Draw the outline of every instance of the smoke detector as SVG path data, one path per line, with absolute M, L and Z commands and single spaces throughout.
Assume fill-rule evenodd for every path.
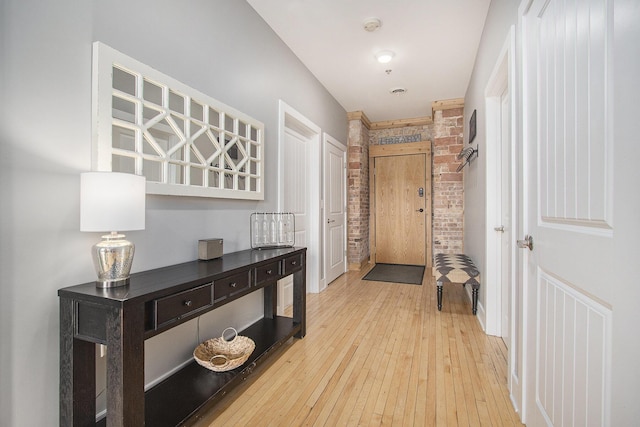
M 397 87 L 396 88 L 392 88 L 388 91 L 392 94 L 395 95 L 401 95 L 407 92 L 407 89 L 402 87 Z
M 382 23 L 380 19 L 376 18 L 367 18 L 363 23 L 363 27 L 365 31 L 369 32 L 373 32 L 377 30 L 381 27 Z

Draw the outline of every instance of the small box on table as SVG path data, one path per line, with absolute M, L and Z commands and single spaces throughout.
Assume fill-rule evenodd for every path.
M 210 239 L 199 240 L 198 245 L 198 258 L 201 260 L 209 260 L 221 257 L 223 254 L 223 238 L 212 238 Z

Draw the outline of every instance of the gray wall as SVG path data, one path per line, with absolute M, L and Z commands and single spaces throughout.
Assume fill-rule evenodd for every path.
M 246 2 L 237 0 L 163 1 L 62 1 L 4 0 L 0 7 L 1 75 L 0 99 L 2 123 L 0 153 L 0 409 L 2 426 L 56 425 L 58 414 L 58 288 L 94 280 L 95 276 L 89 254 L 90 246 L 99 239 L 99 233 L 79 232 L 79 173 L 91 169 L 91 43 L 98 40 L 180 81 L 265 123 L 266 181 L 264 202 L 236 201 L 147 195 L 146 230 L 126 233 L 137 246 L 133 271 L 141 271 L 197 258 L 196 241 L 201 238 L 223 237 L 226 252 L 249 248 L 249 214 L 256 210 L 276 210 L 278 102 L 280 98 L 339 140 L 346 141 L 347 127 L 346 113 Z M 189 357 L 198 340 L 196 320 L 147 341 L 147 382 L 154 380 Z M 200 319 L 200 335 L 216 335 L 228 325 L 239 327 L 262 315 L 260 295 L 242 299 Z M 98 359 L 99 370 L 104 370 L 104 359 Z M 99 387 L 104 382 L 99 373 Z

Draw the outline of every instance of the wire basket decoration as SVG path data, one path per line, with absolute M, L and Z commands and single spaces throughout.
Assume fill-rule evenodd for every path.
M 236 368 L 244 364 L 255 349 L 255 342 L 250 338 L 244 336 L 240 336 L 235 329 L 230 327 L 224 330 L 221 337 L 213 338 L 203 342 L 194 350 L 193 354 L 194 358 L 198 364 L 210 370 L 217 372 L 225 372 Z M 224 336 L 225 332 L 230 330 L 234 332 L 234 337 L 230 340 L 226 340 Z
M 260 249 L 286 247 L 293 247 L 295 243 L 295 217 L 293 213 L 253 213 L 250 218 L 251 234 L 251 249 Z

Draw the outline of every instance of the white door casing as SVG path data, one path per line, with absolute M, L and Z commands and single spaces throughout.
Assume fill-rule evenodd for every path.
M 307 292 L 318 293 L 325 287 L 321 266 L 322 255 L 321 246 L 321 218 L 321 128 L 280 99 L 279 104 L 279 122 L 278 141 L 279 145 L 278 190 L 278 210 L 285 212 L 291 211 L 295 214 L 296 236 L 295 246 L 307 246 Z
M 324 180 L 324 274 L 325 281 L 327 285 L 340 276 L 346 271 L 346 240 L 347 236 L 346 229 L 346 159 L 347 147 L 332 137 L 325 133 L 323 146 Z
M 501 112 L 500 117 L 501 133 L 500 142 L 501 152 L 499 169 L 500 174 L 498 190 L 501 194 L 500 213 L 500 228 L 502 226 L 499 258 L 500 262 L 501 308 L 500 335 L 509 349 L 511 345 L 510 338 L 511 320 L 511 314 L 510 297 L 512 293 L 511 287 L 514 282 L 511 279 L 512 259 L 511 255 L 512 245 L 512 212 L 511 208 L 512 194 L 512 182 L 511 168 L 513 164 L 511 156 L 510 119 L 510 99 L 509 88 L 505 88 L 504 92 L 500 97 Z
M 522 389 L 520 356 L 522 337 L 517 323 L 521 312 L 518 303 L 520 292 L 516 285 L 515 277 L 517 273 L 515 241 L 517 192 L 516 194 L 517 159 L 518 153 L 517 140 L 516 87 L 515 78 L 516 66 L 515 27 L 511 27 L 497 60 L 485 90 L 486 112 L 486 160 L 487 164 L 486 221 L 486 273 L 483 278 L 486 288 L 485 308 L 485 331 L 489 334 L 503 337 L 508 348 L 509 387 L 513 404 L 518 412 L 522 406 Z
M 608 0 L 562 2 L 545 0 L 523 1 L 520 8 L 522 35 L 523 109 L 522 206 L 523 232 L 533 237 L 533 250 L 522 248 L 523 324 L 524 401 L 523 420 L 527 425 L 610 425 L 611 411 L 612 306 L 608 301 L 608 277 L 613 270 L 613 247 L 614 240 L 612 176 L 613 172 L 612 109 L 613 2 Z
M 281 212 L 289 212 L 295 215 L 295 246 L 308 246 L 309 219 L 308 210 L 309 202 L 307 198 L 308 178 L 305 173 L 308 160 L 309 143 L 306 137 L 291 129 L 286 127 L 284 135 L 283 151 L 282 155 L 284 168 L 280 172 L 283 179 Z M 293 304 L 293 275 L 282 278 L 278 281 L 277 302 L 277 315 L 284 315 L 286 308 Z

